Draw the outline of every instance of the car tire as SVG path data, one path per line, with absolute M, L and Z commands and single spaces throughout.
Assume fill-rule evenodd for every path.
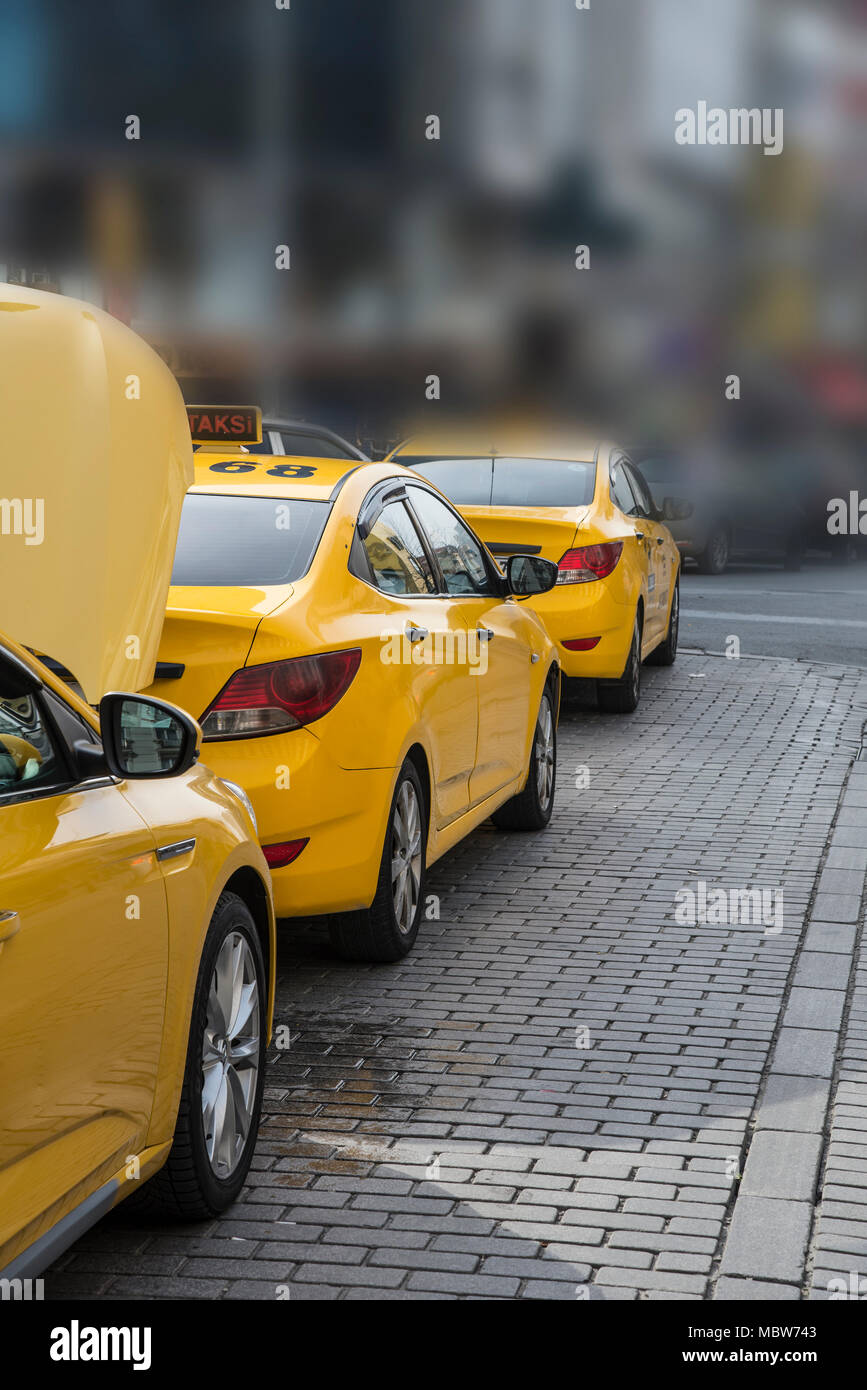
M 343 959 L 376 963 L 394 962 L 406 956 L 417 938 L 424 905 L 428 811 L 419 773 L 411 760 L 407 759 L 400 770 L 390 808 L 376 892 L 371 908 L 332 916 L 328 925 L 332 946 Z
M 671 604 L 668 629 L 663 640 L 654 650 L 648 658 L 648 664 L 663 666 L 672 666 L 676 659 L 678 645 L 679 623 L 679 580 L 676 579 Z
M 551 820 L 556 787 L 557 750 L 555 700 L 550 684 L 544 690 L 534 731 L 529 760 L 527 780 L 523 790 L 503 804 L 490 818 L 499 829 L 513 831 L 537 831 L 545 828 Z
M 716 575 L 723 574 L 728 565 L 730 553 L 730 544 L 728 530 L 724 523 L 717 523 L 712 528 L 708 536 L 705 548 L 697 558 L 698 566 L 702 573 Z
M 131 1202 L 135 1208 L 157 1211 L 182 1220 L 207 1219 L 223 1212 L 237 1198 L 246 1180 L 257 1138 L 265 1074 L 267 979 L 261 942 L 250 911 L 237 895 L 225 891 L 218 900 L 203 947 L 193 1004 L 185 1072 L 171 1154 L 164 1166 Z
M 641 626 L 638 613 L 636 613 L 633 630 L 633 636 L 623 676 L 615 680 L 598 680 L 597 685 L 598 706 L 601 711 L 607 713 L 631 713 L 636 709 L 640 701 L 641 675 Z

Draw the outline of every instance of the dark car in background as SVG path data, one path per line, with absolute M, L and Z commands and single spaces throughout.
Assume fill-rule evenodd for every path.
M 630 451 L 630 457 L 639 468 L 684 560 L 693 559 L 705 574 L 722 574 L 732 559 L 780 563 L 789 570 L 799 569 L 803 560 L 808 528 L 800 481 L 786 451 L 770 451 L 753 458 L 691 455 L 672 449 L 638 447 Z

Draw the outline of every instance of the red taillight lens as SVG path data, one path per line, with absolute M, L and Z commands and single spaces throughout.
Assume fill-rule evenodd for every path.
M 263 852 L 269 867 L 274 868 L 285 867 L 296 859 L 309 842 L 309 837 L 291 841 L 262 846 Z
M 601 636 L 587 638 L 564 640 L 561 645 L 566 649 L 572 651 L 586 651 L 593 650 L 601 640 Z
M 607 577 L 616 567 L 623 549 L 623 541 L 604 543 L 573 549 L 566 552 L 559 562 L 559 572 L 557 585 L 586 582 Z
M 201 718 L 203 736 L 209 740 L 237 738 L 285 732 L 311 723 L 330 711 L 345 693 L 358 670 L 361 658 L 361 649 L 349 649 L 245 668 L 235 673 Z

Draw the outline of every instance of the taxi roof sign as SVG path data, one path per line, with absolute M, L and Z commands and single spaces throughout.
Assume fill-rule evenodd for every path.
M 193 444 L 208 444 L 219 443 L 256 445 L 262 442 L 262 408 L 247 406 L 217 406 L 187 405 L 186 410 Z

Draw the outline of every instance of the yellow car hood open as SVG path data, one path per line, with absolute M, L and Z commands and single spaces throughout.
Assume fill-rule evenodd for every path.
M 0 284 L 0 627 L 21 643 L 64 664 L 94 703 L 109 689 L 141 689 L 152 683 L 184 494 L 194 478 L 190 435 L 180 390 L 166 365 L 135 333 L 99 309 L 74 299 Z

